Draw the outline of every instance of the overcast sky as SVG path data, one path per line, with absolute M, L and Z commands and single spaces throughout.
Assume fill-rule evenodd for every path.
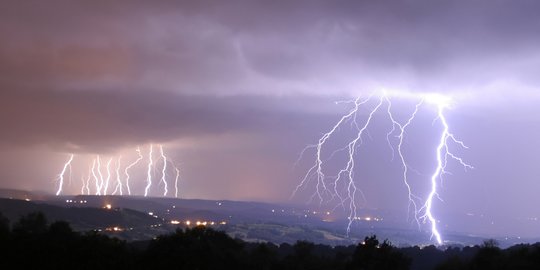
M 476 169 L 466 172 L 458 166 L 450 165 L 454 173 L 446 177 L 435 207 L 439 218 L 455 230 L 540 236 L 540 224 L 521 226 L 514 220 L 540 217 L 540 179 L 538 150 L 540 146 L 540 75 L 540 3 L 535 1 L 97 1 L 0 1 L 0 187 L 56 192 L 55 177 L 70 153 L 75 153 L 71 186 L 65 185 L 65 194 L 80 192 L 81 177 L 86 177 L 93 158 L 98 154 L 106 158 L 121 155 L 126 163 L 135 160 L 138 145 L 146 156 L 150 143 L 164 145 L 166 153 L 182 171 L 180 195 L 187 198 L 200 198 L 289 202 L 289 196 L 313 161 L 313 152 L 308 152 L 295 168 L 294 163 L 305 146 L 316 142 L 350 108 L 350 104 L 336 102 L 386 89 L 398 92 L 439 93 L 452 97 L 452 106 L 446 112 L 452 131 L 470 148 L 454 150 Z M 390 126 L 381 113 L 358 151 L 357 181 L 366 194 L 365 207 L 406 210 L 406 189 L 399 178 L 400 164 L 391 160 L 391 151 L 383 137 Z M 411 127 L 405 150 L 416 172 L 410 175 L 419 195 L 425 198 L 428 178 L 434 167 L 434 147 L 442 128 L 432 121 L 437 117 L 429 107 L 421 110 L 419 118 Z M 468 228 L 465 222 L 443 218 L 468 214 L 486 216 L 497 221 L 492 228 Z M 410 100 L 394 98 L 394 108 L 397 118 L 405 119 L 414 107 Z M 134 169 L 133 184 L 140 192 L 146 178 L 143 167 Z M 309 195 L 308 189 L 294 198 L 294 202 L 308 201 Z M 344 146 L 346 135 L 335 136 L 334 144 Z M 329 171 L 339 169 L 342 163 L 328 163 Z

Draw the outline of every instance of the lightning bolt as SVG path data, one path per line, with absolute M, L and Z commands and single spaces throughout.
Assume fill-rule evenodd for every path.
M 370 112 L 367 120 L 364 125 L 360 128 L 358 127 L 356 119 L 356 113 L 354 119 L 354 124 L 358 130 L 357 135 L 348 145 L 348 159 L 347 163 L 346 168 L 341 170 L 338 174 L 338 176 L 334 182 L 334 186 L 337 186 L 342 174 L 345 173 L 347 180 L 347 192 L 349 200 L 349 211 L 350 209 L 349 222 L 347 228 L 348 234 L 353 221 L 357 219 L 356 193 L 360 191 L 363 201 L 365 201 L 365 197 L 363 193 L 357 188 L 354 179 L 354 171 L 355 163 L 354 158 L 357 146 L 358 141 L 361 141 L 363 135 L 373 119 L 373 115 L 377 112 L 382 105 L 384 101 L 382 97 L 381 97 L 379 102 L 375 108 Z M 343 205 L 344 201 L 341 202 Z
M 400 123 L 396 121 L 391 111 L 392 104 L 390 100 L 385 93 L 385 98 L 388 104 L 387 111 L 389 118 L 392 123 L 392 129 L 387 134 L 387 141 L 393 151 L 392 152 L 392 159 L 394 158 L 394 154 L 395 150 L 390 141 L 389 136 L 393 134 L 397 127 L 399 134 L 397 135 L 398 141 L 398 145 L 397 150 L 403 170 L 402 174 L 403 182 L 406 187 L 408 194 L 408 213 L 410 213 L 412 208 L 413 216 L 416 223 L 420 228 L 420 222 L 418 218 L 418 214 L 419 212 L 417 202 L 420 198 L 412 193 L 412 189 L 409 183 L 408 178 L 408 173 L 409 167 L 404 156 L 403 151 L 403 144 L 405 132 L 407 128 L 412 122 L 415 118 L 419 110 L 420 106 L 424 103 L 424 98 L 418 103 L 416 104 L 415 109 L 411 115 L 404 124 L 400 124 Z
M 117 164 L 115 172 L 116 176 L 116 180 L 117 184 L 114 191 L 113 191 L 112 195 L 115 195 L 118 191 L 120 195 L 123 195 L 123 189 L 122 182 L 120 178 L 120 173 L 119 173 L 121 165 L 121 160 L 122 156 L 119 156 L 116 163 Z
M 175 167 L 176 174 L 175 181 L 175 197 L 178 198 L 178 182 L 180 174 L 180 173 L 179 169 Z
M 139 146 L 135 150 L 138 155 L 137 159 L 122 169 L 122 156 L 110 157 L 106 163 L 103 162 L 102 158 L 98 153 L 92 160 L 91 166 L 88 167 L 88 172 L 87 177 L 81 176 L 81 183 L 80 194 L 86 194 L 90 195 L 91 191 L 90 182 L 94 180 L 95 186 L 95 195 L 109 195 L 109 187 L 115 187 L 111 195 L 124 195 L 124 184 L 122 181 L 121 169 L 125 175 L 125 186 L 128 195 L 131 195 L 130 178 L 131 178 L 130 171 L 133 167 L 140 163 L 143 157 Z M 180 172 L 173 162 L 165 153 L 163 145 L 159 145 L 159 150 L 160 158 L 163 163 L 160 171 L 161 175 L 159 184 L 163 183 L 164 187 L 163 194 L 165 198 L 169 193 L 169 182 L 167 179 L 167 175 L 173 168 L 176 172 L 175 183 L 175 197 L 178 197 L 178 183 L 180 176 Z M 156 167 L 156 163 L 153 156 L 154 148 L 152 143 L 149 147 L 149 155 L 148 159 L 146 185 L 144 191 L 144 197 L 148 196 L 152 183 L 152 178 L 155 173 Z M 70 169 L 70 177 L 72 173 L 71 165 L 74 158 L 74 154 L 69 154 L 69 159 L 65 163 L 60 174 L 57 175 L 55 181 L 59 184 L 55 195 L 60 195 L 64 188 L 67 170 Z M 112 166 L 113 160 L 115 160 Z
M 64 182 L 64 175 L 68 167 L 70 168 L 70 172 L 71 170 L 71 162 L 73 161 L 74 155 L 75 154 L 70 154 L 68 161 L 64 164 L 62 171 L 57 175 L 58 188 L 56 194 L 56 196 L 59 196 L 61 194 Z
M 371 108 L 368 115 L 361 125 L 358 120 L 359 108 L 374 99 L 372 95 L 362 100 L 360 97 L 348 103 L 354 103 L 353 108 L 343 115 L 331 129 L 320 137 L 317 144 L 307 146 L 301 153 L 300 159 L 308 149 L 315 148 L 315 161 L 293 191 L 293 197 L 302 188 L 315 181 L 315 190 L 310 200 L 317 197 L 320 202 L 338 200 L 337 206 L 347 207 L 349 213 L 347 230 L 349 234 L 353 221 L 358 220 L 358 209 L 357 202 L 359 195 L 365 203 L 365 196 L 357 186 L 354 175 L 356 150 L 362 143 L 362 139 L 373 120 L 374 116 L 382 107 L 386 106 L 386 114 L 392 125 L 386 136 L 387 142 L 392 150 L 392 159 L 393 161 L 396 150 L 390 138 L 394 133 L 397 140 L 397 152 L 402 168 L 402 181 L 408 191 L 408 212 L 413 214 L 414 218 L 420 229 L 420 221 L 429 222 L 431 230 L 431 236 L 435 238 L 438 244 L 442 244 L 442 238 L 437 226 L 437 220 L 433 214 L 433 199 L 438 196 L 437 180 L 442 180 L 444 175 L 448 173 L 446 169 L 449 159 L 455 160 L 466 169 L 474 168 L 449 151 L 449 143 L 454 143 L 466 149 L 468 148 L 463 142 L 459 140 L 450 132 L 450 128 L 443 110 L 448 107 L 449 97 L 433 94 L 390 93 L 383 91 L 379 97 L 375 107 Z M 436 155 L 437 165 L 430 179 L 431 190 L 422 204 L 422 199 L 414 193 L 408 179 L 409 166 L 403 152 L 403 144 L 407 129 L 416 117 L 421 106 L 427 103 L 435 105 L 437 109 L 437 114 L 435 120 L 439 120 L 443 127 L 439 143 L 436 148 Z M 327 159 L 323 159 L 323 150 L 331 137 L 335 136 L 343 126 L 349 122 L 356 134 L 345 147 L 335 150 Z M 413 98 L 418 100 L 413 112 L 405 122 L 401 123 L 396 120 L 392 112 L 392 103 L 391 96 L 396 96 L 404 98 Z M 333 182 L 328 182 L 327 177 L 324 172 L 324 163 L 332 158 L 334 154 L 346 150 L 347 156 L 345 164 L 338 173 Z
M 81 189 L 81 195 L 84 195 L 85 193 L 86 184 L 86 180 L 84 176 L 85 175 L 81 175 L 81 180 L 82 184 Z
M 148 195 L 149 190 L 152 184 L 152 173 L 153 161 L 152 157 L 153 153 L 153 146 L 154 145 L 150 144 L 149 153 L 149 158 L 147 174 L 147 185 L 146 185 L 144 193 L 144 197 L 147 197 Z
M 321 137 L 316 145 L 311 145 L 307 147 L 302 151 L 301 158 L 304 152 L 309 148 L 316 147 L 316 158 L 315 163 L 308 171 L 305 175 L 300 183 L 293 192 L 292 196 L 295 196 L 299 189 L 312 179 L 314 173 L 316 176 L 316 194 L 321 202 L 323 201 L 323 192 L 320 190 L 328 191 L 325 182 L 325 175 L 322 168 L 323 166 L 323 160 L 321 156 L 322 149 L 326 142 L 336 131 L 342 124 L 350 120 L 356 113 L 361 105 L 369 101 L 367 100 L 360 102 L 360 98 L 357 98 L 354 102 L 355 106 L 349 113 L 342 117 L 333 127 L 330 131 L 326 133 Z M 336 192 L 335 195 L 339 197 L 339 192 Z
M 81 195 L 85 195 L 86 189 L 86 181 L 87 183 L 85 176 L 84 178 L 84 174 L 81 174 L 81 183 L 82 181 L 81 190 Z M 90 169 L 88 169 L 88 178 L 90 175 Z M 88 195 L 90 195 L 89 193 Z
M 97 190 L 96 195 L 101 195 L 102 189 L 104 185 L 104 179 L 101 170 L 101 166 L 100 157 L 101 156 L 97 155 L 96 160 L 97 160 L 96 164 L 97 166 L 97 170 L 99 178 L 99 183 L 97 186 Z
M 125 168 L 124 172 L 126 176 L 126 186 L 128 193 L 128 195 L 131 195 L 131 190 L 129 182 L 130 176 L 128 172 L 128 170 L 140 162 L 143 158 L 141 151 L 139 147 L 137 147 L 136 151 L 138 155 L 138 157 L 134 162 L 130 164 Z
M 86 189 L 87 193 L 85 194 L 90 195 L 90 180 L 91 178 L 89 173 L 86 181 Z
M 167 158 L 164 153 L 162 145 L 159 145 L 160 150 L 160 154 L 163 161 L 162 174 L 162 176 L 159 182 L 164 184 L 164 192 L 163 196 L 167 196 L 168 190 L 168 184 L 166 180 L 167 159 Z
M 107 192 L 110 181 L 111 176 L 110 165 L 112 161 L 112 156 L 107 163 L 106 166 L 107 177 L 105 179 L 105 183 L 103 189 L 103 195 L 107 195 Z
M 446 168 L 449 157 L 457 161 L 466 169 L 472 169 L 473 167 L 465 162 L 459 157 L 451 153 L 448 145 L 449 141 L 453 142 L 466 149 L 469 148 L 461 141 L 457 140 L 453 134 L 449 132 L 449 125 L 444 114 L 444 110 L 447 104 L 441 103 L 437 103 L 438 109 L 438 118 L 443 126 L 443 130 L 441 134 L 440 141 L 437 147 L 436 152 L 437 165 L 435 171 L 431 177 L 431 190 L 423 207 L 425 213 L 422 217 L 430 222 L 431 226 L 432 236 L 436 238 L 438 244 L 442 244 L 442 238 L 437 226 L 437 221 L 432 212 L 433 202 L 434 196 L 438 197 L 437 186 L 437 180 L 442 179 L 443 175 L 447 173 Z
M 86 194 L 86 192 L 89 187 L 88 188 L 91 173 L 90 166 L 89 169 L 86 179 L 84 176 L 85 175 L 81 175 L 82 186 L 81 187 L 81 194 L 83 195 L 88 194 L 86 195 L 90 195 L 90 194 L 89 190 Z
M 74 155 L 70 153 L 68 161 L 64 164 L 64 167 L 62 167 L 62 171 L 60 172 L 56 178 L 56 180 L 58 183 L 58 189 L 56 192 L 56 196 L 59 196 L 62 192 L 62 188 L 64 185 L 64 174 L 65 174 L 68 167 L 69 167 L 69 171 L 71 172 L 71 163 L 73 160 Z
M 84 174 L 81 174 L 81 180 L 82 184 L 81 189 L 81 195 L 90 195 L 89 185 L 91 176 L 91 169 L 90 166 L 86 178 Z
M 95 159 L 93 159 L 91 170 L 93 178 L 94 178 L 96 189 L 96 195 L 100 195 L 100 188 L 98 176 L 96 173 L 97 158 Z

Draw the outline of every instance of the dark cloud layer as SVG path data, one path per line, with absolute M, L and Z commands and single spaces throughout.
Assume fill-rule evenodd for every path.
M 294 92 L 327 94 L 359 92 L 384 87 L 417 91 L 445 91 L 468 92 L 500 91 L 511 87 L 529 90 L 538 84 L 536 73 L 539 65 L 538 44 L 539 19 L 535 15 L 540 5 L 537 1 L 477 1 L 464 3 L 456 1 L 299 1 L 288 2 L 258 1 L 115 1 L 46 1 L 2 1 L 0 35 L 3 41 L 0 50 L 2 78 L 3 83 L 23 84 L 40 88 L 45 83 L 60 89 L 108 88 L 112 85 L 129 89 L 156 89 L 189 93 L 231 94 L 238 93 L 265 94 L 286 94 Z
M 66 151 L 85 152 L 108 151 L 127 146 L 155 142 L 164 142 L 185 138 L 233 133 L 237 134 L 263 132 L 268 129 L 287 130 L 294 128 L 299 128 L 298 123 L 302 122 L 304 128 L 330 117 L 324 113 L 333 109 L 328 107 L 329 101 L 310 97 L 300 97 L 278 98 L 272 97 L 260 98 L 252 96 L 218 97 L 187 96 L 165 92 L 147 91 L 143 92 L 101 91 L 71 91 L 67 92 L 42 90 L 30 92 L 15 92 L 5 91 L 0 94 L 0 106 L 3 112 L 0 117 L 3 129 L 0 139 L 4 144 L 26 145 L 31 144 L 47 144 Z M 300 102 L 306 105 L 299 109 Z

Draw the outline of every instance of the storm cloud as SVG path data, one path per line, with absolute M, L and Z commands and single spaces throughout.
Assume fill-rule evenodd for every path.
M 443 215 L 470 213 L 505 217 L 505 226 L 485 228 L 495 234 L 516 231 L 538 236 L 538 227 L 524 229 L 515 227 L 513 220 L 540 216 L 537 192 L 540 188 L 540 174 L 534 170 L 539 161 L 536 149 L 540 148 L 538 118 L 540 54 L 540 2 L 536 1 L 250 1 L 135 1 L 1 0 L 0 8 L 0 185 L 7 187 L 52 191 L 51 182 L 66 154 L 73 152 L 80 156 L 100 154 L 111 155 L 149 143 L 165 143 L 172 157 L 183 162 L 185 181 L 182 192 L 187 197 L 285 201 L 310 163 L 309 153 L 295 171 L 291 167 L 305 145 L 316 142 L 349 107 L 344 103 L 334 103 L 383 89 L 428 93 L 437 92 L 456 97 L 447 114 L 453 130 L 471 148 L 461 154 L 477 169 L 467 173 L 457 172 L 445 183 Z M 389 161 L 387 143 L 374 135 L 387 133 L 388 121 L 383 119 L 372 128 L 361 153 L 370 152 L 358 167 L 367 169 L 368 173 L 361 173 L 369 204 L 372 208 L 399 207 L 406 203 L 402 185 L 395 185 L 394 164 Z M 432 137 L 437 131 L 432 115 L 423 115 L 422 121 L 412 126 L 407 155 L 418 163 L 419 176 L 430 174 Z M 410 101 L 397 101 L 394 107 L 397 116 L 402 118 L 410 112 Z M 456 221 L 450 227 L 454 230 L 475 231 Z M 415 148 L 415 142 L 425 143 L 424 147 Z
M 280 95 L 296 93 L 353 95 L 382 87 L 420 92 L 451 91 L 476 94 L 488 91 L 520 90 L 530 92 L 538 83 L 536 72 L 540 63 L 538 30 L 540 21 L 535 15 L 540 5 L 537 1 L 477 1 L 465 3 L 453 1 L 301 1 L 282 2 L 262 1 L 110 1 L 24 1 L 3 1 L 0 13 L 1 60 L 2 84 L 39 88 L 50 86 L 62 90 L 109 88 L 162 90 L 193 94 L 227 95 L 244 94 Z

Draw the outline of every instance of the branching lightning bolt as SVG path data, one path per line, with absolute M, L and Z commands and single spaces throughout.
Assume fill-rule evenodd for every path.
M 134 162 L 130 164 L 125 168 L 124 172 L 126 176 L 126 188 L 128 192 L 128 195 L 131 195 L 131 190 L 129 182 L 130 176 L 128 170 L 140 162 L 143 158 L 141 151 L 139 147 L 137 147 L 136 151 L 138 155 L 138 157 Z
M 117 163 L 116 169 L 115 172 L 116 176 L 116 180 L 117 184 L 112 194 L 112 195 L 116 195 L 117 191 L 120 195 L 123 195 L 123 189 L 122 182 L 120 177 L 120 173 L 121 161 L 122 156 L 119 156 L 116 163 Z
M 363 193 L 358 189 L 354 180 L 354 172 L 355 162 L 354 158 L 357 146 L 358 141 L 362 142 L 361 141 L 364 133 L 368 127 L 372 120 L 373 116 L 383 104 L 383 98 L 381 98 L 377 106 L 371 111 L 365 124 L 365 125 L 360 128 L 358 127 L 356 119 L 356 112 L 353 122 L 358 130 L 357 136 L 348 144 L 348 159 L 347 163 L 346 168 L 341 170 L 338 175 L 334 183 L 334 187 L 338 185 L 338 181 L 341 179 L 341 175 L 345 174 L 347 178 L 347 193 L 349 201 L 349 211 L 350 209 L 349 222 L 347 228 L 348 234 L 353 221 L 357 219 L 356 193 L 359 192 L 365 202 L 365 197 Z M 342 200 L 341 205 L 345 202 Z
M 99 180 L 97 175 L 95 169 L 97 163 L 97 159 L 94 159 L 92 163 L 92 165 L 91 172 L 95 182 L 96 191 L 96 195 L 100 195 L 100 189 Z
M 112 161 L 112 158 L 110 158 L 106 165 L 107 178 L 106 176 L 105 181 L 105 183 L 103 189 L 103 195 L 107 195 L 107 192 L 110 181 L 111 176 L 110 165 Z
M 86 184 L 86 180 L 84 176 L 85 175 L 81 175 L 81 180 L 82 184 L 81 189 L 81 194 L 83 195 L 85 194 Z
M 432 94 L 423 94 L 395 95 L 399 97 L 413 98 L 419 100 L 409 118 L 403 123 L 397 122 L 392 112 L 392 103 L 390 94 L 383 92 L 380 96 L 376 105 L 370 110 L 366 120 L 361 125 L 358 121 L 357 117 L 360 107 L 371 101 L 373 95 L 363 100 L 358 98 L 353 101 L 354 105 L 350 111 L 339 119 L 333 127 L 319 139 L 318 144 L 310 145 L 303 150 L 300 159 L 307 149 L 315 148 L 315 163 L 308 170 L 293 192 L 293 197 L 301 188 L 305 188 L 312 180 L 316 181 L 313 197 L 317 197 L 322 204 L 325 200 L 330 201 L 338 198 L 338 205 L 344 206 L 348 204 L 349 219 L 347 230 L 349 234 L 353 222 L 358 219 L 357 211 L 358 207 L 356 203 L 359 193 L 365 202 L 365 196 L 357 186 L 354 174 L 356 149 L 362 144 L 362 137 L 369 127 L 375 115 L 382 107 L 386 105 L 386 113 L 391 122 L 392 126 L 386 137 L 388 144 L 392 150 L 392 161 L 396 152 L 396 148 L 392 143 L 390 137 L 396 133 L 397 142 L 397 153 L 403 170 L 402 175 L 402 181 L 408 191 L 408 212 L 413 213 L 414 218 L 420 229 L 420 220 L 430 223 L 431 232 L 437 243 L 442 244 L 442 238 L 437 226 L 437 221 L 433 214 L 433 199 L 437 194 L 437 181 L 442 179 L 443 175 L 447 173 L 446 169 L 449 159 L 455 160 L 466 169 L 474 168 L 449 151 L 449 141 L 467 149 L 462 141 L 457 140 L 453 134 L 449 132 L 450 128 L 443 111 L 448 105 L 448 97 Z M 437 119 L 442 123 L 443 129 L 439 143 L 436 149 L 437 166 L 430 180 L 431 189 L 426 199 L 421 203 L 422 199 L 414 193 L 408 179 L 409 166 L 403 152 L 403 144 L 407 129 L 414 120 L 421 106 L 426 103 L 434 104 L 437 108 Z M 323 158 L 323 151 L 329 139 L 337 133 L 346 123 L 350 123 L 356 132 L 356 136 L 344 147 L 334 151 L 327 160 Z M 333 182 L 328 182 L 324 172 L 324 163 L 333 157 L 336 152 L 347 151 L 347 159 L 345 165 L 338 173 Z M 343 185 L 344 181 L 344 190 L 339 190 Z
M 130 178 L 131 180 L 130 170 L 139 163 L 143 158 L 140 147 L 136 147 L 136 151 L 138 155 L 137 159 L 123 168 L 122 163 L 122 156 L 120 155 L 114 158 L 110 157 L 105 164 L 100 155 L 96 155 L 88 169 L 87 177 L 81 176 L 81 183 L 80 194 L 89 195 L 92 193 L 90 182 L 94 180 L 95 195 L 109 195 L 109 187 L 115 187 L 110 195 L 124 195 L 124 185 L 121 169 L 125 175 L 125 187 L 129 196 L 132 192 L 130 185 Z M 176 167 L 174 163 L 165 153 L 164 147 L 160 143 L 159 148 L 160 159 L 163 163 L 160 171 L 161 175 L 159 184 L 164 184 L 163 195 L 165 198 L 169 193 L 169 182 L 166 178 L 173 168 L 176 172 L 174 197 L 178 197 L 179 192 L 178 185 L 180 174 L 180 170 Z M 153 154 L 153 145 L 149 145 L 149 154 L 146 172 L 147 172 L 146 183 L 144 190 L 144 197 L 148 196 L 152 184 L 152 178 L 155 173 L 157 164 L 154 160 Z M 69 159 L 65 162 L 61 172 L 57 175 L 55 180 L 58 186 L 56 191 L 56 195 L 60 195 L 64 189 L 67 170 L 69 169 L 70 177 L 72 174 L 72 162 L 74 159 L 74 154 L 69 154 Z M 115 159 L 114 165 L 111 165 L 114 159 Z M 104 169 L 105 173 L 101 170 Z
M 323 165 L 323 160 L 321 157 L 322 147 L 326 142 L 336 131 L 341 125 L 355 115 L 359 108 L 359 106 L 367 102 L 370 99 L 360 102 L 360 97 L 354 101 L 355 107 L 347 114 L 340 119 L 333 127 L 330 131 L 326 133 L 319 139 L 318 144 L 309 146 L 302 151 L 301 158 L 305 151 L 309 148 L 316 147 L 316 158 L 315 163 L 308 171 L 298 186 L 297 186 L 292 195 L 293 197 L 298 191 L 298 190 L 313 178 L 313 174 L 315 174 L 317 182 L 316 187 L 316 194 L 321 202 L 323 201 L 323 191 L 326 192 L 330 191 L 326 187 L 325 181 L 325 176 L 322 169 Z M 339 196 L 338 191 L 334 195 Z
M 97 155 L 96 160 L 97 160 L 96 164 L 97 168 L 96 168 L 98 173 L 99 179 L 99 184 L 95 187 L 97 187 L 96 195 L 102 195 L 102 189 L 104 185 L 104 179 L 101 170 L 101 166 L 100 157 L 101 156 Z
M 81 176 L 82 185 L 81 188 L 81 195 L 90 195 L 89 184 L 91 176 L 91 168 L 89 167 L 88 173 L 86 179 L 83 173 Z
M 447 173 L 446 168 L 448 161 L 448 157 L 449 157 L 457 161 L 465 168 L 473 169 L 473 167 L 465 162 L 460 158 L 450 152 L 448 145 L 449 140 L 459 145 L 464 148 L 469 148 L 461 141 L 457 140 L 453 134 L 449 132 L 449 125 L 444 114 L 445 104 L 439 103 L 438 106 L 438 118 L 443 126 L 443 130 L 441 134 L 440 141 L 437 147 L 436 152 L 437 165 L 435 171 L 431 177 L 431 190 L 423 207 L 424 211 L 422 218 L 429 220 L 431 227 L 432 236 L 436 238 L 438 244 L 442 244 L 442 238 L 437 226 L 437 221 L 433 215 L 432 210 L 434 196 L 438 197 L 437 188 L 437 180 L 442 178 L 445 173 Z
M 178 198 L 178 182 L 180 174 L 180 173 L 179 169 L 175 167 L 176 174 L 175 181 L 175 197 Z
M 71 162 L 73 161 L 74 155 L 75 154 L 70 154 L 68 161 L 64 164 L 62 171 L 59 173 L 57 177 L 58 187 L 56 194 L 56 196 L 59 196 L 61 194 L 64 182 L 64 175 L 68 167 L 70 168 L 70 172 L 71 170 Z
M 164 184 L 164 191 L 163 196 L 167 196 L 168 190 L 168 184 L 166 180 L 167 159 L 167 158 L 164 153 L 162 145 L 159 145 L 160 151 L 160 155 L 162 159 L 163 163 L 162 172 L 162 176 L 159 182 Z
M 407 128 L 415 118 L 419 110 L 420 106 L 424 103 L 424 99 L 417 103 L 414 111 L 405 123 L 406 124 L 401 124 L 396 121 L 391 111 L 392 104 L 389 98 L 385 94 L 385 98 L 388 104 L 388 108 L 387 112 L 389 117 L 392 122 L 392 129 L 387 135 L 387 139 L 388 143 L 392 149 L 392 159 L 395 151 L 388 137 L 395 132 L 397 126 L 399 133 L 397 136 L 398 140 L 398 145 L 397 150 L 403 169 L 403 182 L 406 187 L 408 194 L 408 213 L 411 213 L 411 206 L 413 210 L 413 217 L 418 226 L 421 226 L 418 217 L 418 207 L 416 201 L 421 199 L 419 197 L 413 194 L 412 189 L 409 183 L 408 178 L 408 173 L 409 167 L 404 156 L 403 151 L 403 145 L 405 132 Z
M 152 177 L 153 159 L 152 157 L 153 153 L 153 146 L 151 143 L 149 150 L 149 158 L 147 174 L 147 184 L 145 188 L 144 195 L 144 197 L 147 197 L 148 195 L 149 190 L 152 184 Z

